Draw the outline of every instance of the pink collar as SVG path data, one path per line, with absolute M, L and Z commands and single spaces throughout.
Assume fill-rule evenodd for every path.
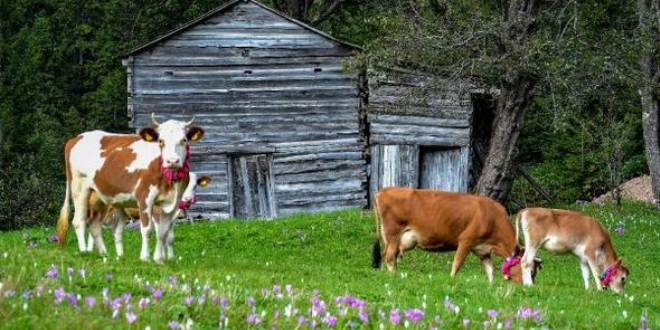
M 521 257 L 520 255 L 510 255 L 512 256 L 507 257 L 501 268 L 502 274 L 504 275 L 505 279 L 509 280 L 511 278 L 511 274 L 510 272 L 511 268 L 518 264 L 519 264 Z
M 616 264 L 611 266 L 604 271 L 603 272 L 600 279 L 603 286 L 606 288 L 609 286 L 612 281 L 613 277 L 617 274 L 617 269 Z
M 196 201 L 196 195 L 193 194 L 193 196 L 191 200 L 187 201 L 179 201 L 178 205 L 179 209 L 181 209 L 186 210 L 190 208 L 192 204 L 194 204 Z
M 180 180 L 184 178 L 189 175 L 190 159 L 191 154 L 190 150 L 190 146 L 188 143 L 186 146 L 186 154 L 185 159 L 183 163 L 183 166 L 176 170 L 171 169 L 162 167 L 162 156 L 160 159 L 160 170 L 163 175 L 167 178 L 169 182 L 175 182 Z

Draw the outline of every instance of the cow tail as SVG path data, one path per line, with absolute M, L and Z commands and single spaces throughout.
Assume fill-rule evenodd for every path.
M 65 197 L 60 213 L 57 223 L 58 243 L 60 247 L 65 247 L 66 245 L 68 227 L 69 227 L 70 201 L 70 196 L 71 192 L 70 185 L 70 181 L 68 177 L 67 179 Z
M 515 229 L 516 245 L 518 245 L 519 246 L 521 242 L 520 239 L 520 231 L 521 227 L 520 220 L 523 212 L 521 211 L 520 211 L 516 214 L 515 221 Z
M 380 214 L 377 203 L 377 194 L 373 200 L 373 204 L 375 223 L 376 223 L 375 230 L 376 230 L 375 235 L 375 241 L 372 250 L 372 268 L 380 268 L 382 257 L 380 244 L 381 232 L 380 227 L 381 223 Z

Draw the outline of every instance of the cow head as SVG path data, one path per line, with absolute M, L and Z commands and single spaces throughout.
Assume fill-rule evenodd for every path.
M 615 293 L 621 293 L 623 292 L 627 277 L 629 276 L 629 271 L 623 264 L 621 259 L 617 259 L 616 263 L 604 270 L 601 276 L 600 280 L 603 287 L 606 290 L 609 286 Z
M 181 200 L 178 205 L 180 209 L 186 210 L 192 206 L 196 201 L 196 187 L 205 187 L 209 185 L 212 179 L 207 175 L 199 176 L 194 172 L 190 172 L 189 183 L 181 198 Z
M 506 280 L 512 280 L 519 284 L 523 282 L 522 275 L 521 259 L 524 254 L 524 249 L 516 246 L 514 253 L 508 257 L 506 259 L 502 266 L 502 273 Z M 541 269 L 542 264 L 543 260 L 537 257 L 534 260 L 534 264 L 532 270 L 532 281 L 535 282 L 535 278 L 539 269 Z
M 155 119 L 153 112 L 151 118 L 157 128 L 146 127 L 141 129 L 139 133 L 143 140 L 150 142 L 158 142 L 161 150 L 161 168 L 176 171 L 186 166 L 189 159 L 189 142 L 197 142 L 204 136 L 204 130 L 197 126 L 191 126 L 194 119 L 187 122 L 183 122 L 175 120 L 170 120 L 160 123 Z

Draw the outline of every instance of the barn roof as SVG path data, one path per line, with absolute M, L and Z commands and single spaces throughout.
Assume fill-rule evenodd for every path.
M 287 20 L 302 27 L 326 38 L 355 50 L 362 50 L 359 46 L 346 42 L 342 41 L 304 23 L 290 17 L 276 10 L 266 6 L 254 0 L 232 0 L 218 7 L 195 19 L 190 21 L 175 29 L 155 39 L 124 54 L 122 57 L 128 57 L 150 49 L 162 42 L 167 40 L 176 35 L 187 30 L 208 19 L 220 13 L 226 12 L 236 5 L 242 2 L 250 2 Z

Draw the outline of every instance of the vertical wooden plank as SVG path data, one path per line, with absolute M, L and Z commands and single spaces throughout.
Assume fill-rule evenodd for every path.
M 238 218 L 273 218 L 276 214 L 273 183 L 271 170 L 272 157 L 267 155 L 260 154 L 258 155 L 241 155 L 231 156 L 230 167 L 231 190 L 230 207 L 231 216 Z
M 379 162 L 377 188 L 379 189 L 390 186 L 417 187 L 419 178 L 419 150 L 417 146 L 411 145 L 379 145 Z

